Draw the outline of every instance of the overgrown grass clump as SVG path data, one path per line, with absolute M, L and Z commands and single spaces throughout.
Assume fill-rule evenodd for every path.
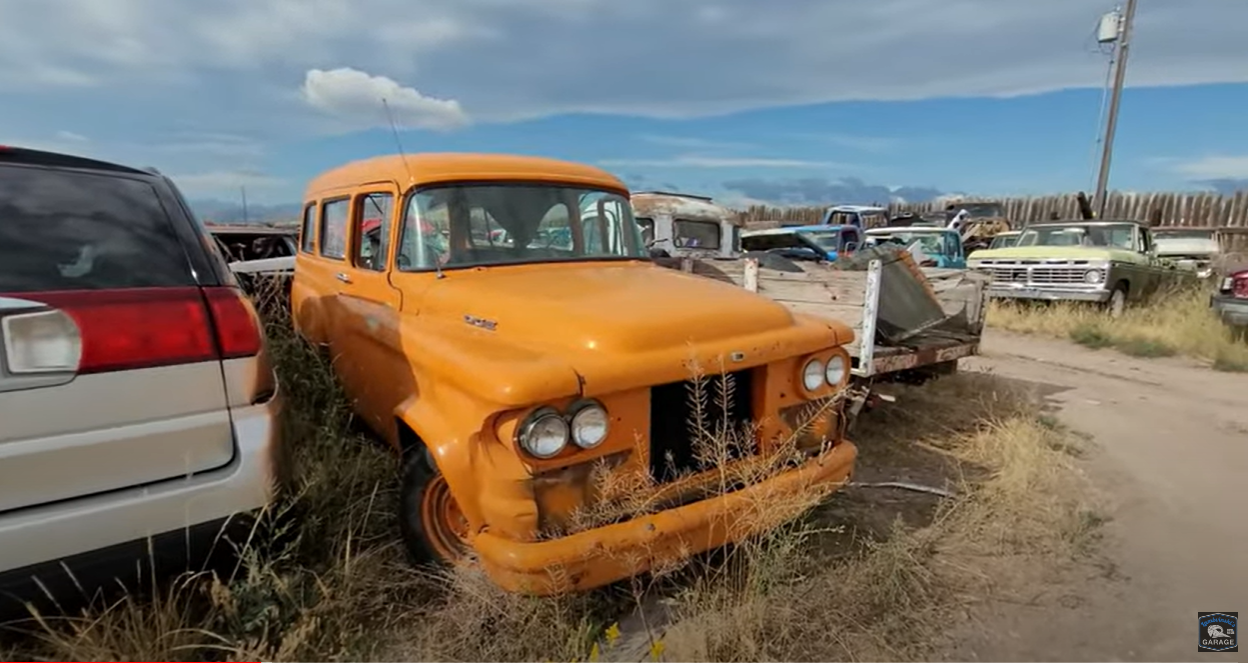
M 1104 311 L 1089 305 L 1070 302 L 1044 303 L 993 301 L 989 307 L 987 321 L 990 326 L 1014 332 L 1031 333 L 1066 339 L 1093 349 L 1112 348 L 1132 356 L 1150 358 L 1182 355 L 1209 362 L 1216 371 L 1248 371 L 1248 344 L 1225 325 L 1210 308 L 1209 292 L 1203 288 L 1195 287 L 1164 293 L 1146 304 L 1129 307 L 1120 318 L 1112 319 Z

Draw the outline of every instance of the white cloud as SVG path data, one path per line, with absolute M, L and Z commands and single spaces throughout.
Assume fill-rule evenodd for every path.
M 205 81 L 233 93 L 198 109 L 209 116 L 228 104 L 268 105 L 257 117 L 292 124 L 286 100 L 271 90 L 297 87 L 305 72 L 349 64 L 360 71 L 380 72 L 458 102 L 477 120 L 509 119 L 575 111 L 685 117 L 769 106 L 861 99 L 912 99 L 936 96 L 1007 95 L 1102 84 L 1105 60 L 1090 47 L 1089 37 L 1098 15 L 1110 5 L 1084 0 L 876 0 L 868 2 L 721 0 L 634 0 L 625 4 L 586 0 L 240 0 L 43 0 L 5 3 L 5 19 L 0 24 L 0 83 L 9 102 L 14 92 L 89 85 L 100 94 L 133 94 L 151 103 L 153 83 L 184 86 L 199 93 Z M 1193 4 L 1179 0 L 1141 2 L 1128 81 L 1131 86 L 1248 81 L 1248 44 L 1238 34 L 1248 20 L 1248 3 L 1229 0 Z
M 1248 156 L 1207 156 L 1201 158 L 1174 163 L 1173 171 L 1191 180 L 1248 179 Z
M 429 97 L 410 87 L 405 87 L 385 76 L 371 76 L 365 72 L 349 68 L 339 68 L 327 71 L 314 69 L 308 71 L 301 91 L 305 100 L 313 107 L 337 117 L 353 128 L 364 128 L 387 125 L 385 110 L 387 105 L 395 120 L 400 127 L 440 130 L 460 128 L 468 124 L 468 118 L 458 101 Z
M 597 164 L 608 167 L 652 167 L 657 168 L 672 167 L 695 168 L 758 168 L 762 169 L 777 168 L 815 168 L 820 169 L 853 167 L 848 165 L 831 162 L 776 158 L 746 157 L 725 157 L 690 155 L 682 155 L 669 158 L 643 159 L 613 159 L 599 160 Z
M 243 170 L 233 171 L 224 170 L 217 171 L 170 175 L 177 186 L 186 196 L 193 198 L 205 197 L 231 199 L 239 197 L 242 189 L 257 190 L 273 189 L 286 185 L 285 180 L 259 172 Z
M 653 144 L 687 149 L 706 150 L 729 150 L 750 149 L 755 147 L 748 143 L 712 140 L 694 137 L 660 135 L 654 134 L 642 134 L 636 137 L 645 142 Z
M 60 141 L 77 142 L 86 142 L 90 140 L 87 137 L 71 131 L 65 130 L 60 130 L 55 133 L 55 138 Z
M 824 134 L 809 134 L 803 135 L 804 139 L 822 142 L 852 150 L 873 153 L 880 153 L 887 152 L 896 148 L 899 142 L 895 139 L 884 137 L 851 135 L 847 134 L 829 133 Z

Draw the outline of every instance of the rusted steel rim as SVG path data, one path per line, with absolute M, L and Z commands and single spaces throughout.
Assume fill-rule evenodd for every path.
M 424 492 L 420 512 L 424 527 L 430 542 L 439 556 L 448 561 L 452 561 L 464 556 L 467 549 L 468 524 L 450 491 L 448 484 L 442 476 L 437 476 L 429 483 Z

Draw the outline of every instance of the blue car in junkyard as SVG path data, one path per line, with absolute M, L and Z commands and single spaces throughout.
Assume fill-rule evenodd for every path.
M 956 229 L 935 227 L 906 226 L 902 227 L 876 228 L 867 231 L 867 244 L 877 245 L 892 242 L 908 248 L 917 244 L 924 257 L 924 266 L 955 269 L 963 269 L 967 268 L 965 248 L 959 233 Z
M 749 252 L 767 252 L 795 260 L 810 260 L 835 261 L 839 256 L 850 253 L 861 247 L 863 239 L 859 228 L 848 225 L 821 225 L 791 226 L 770 229 L 746 231 L 741 236 L 742 250 Z

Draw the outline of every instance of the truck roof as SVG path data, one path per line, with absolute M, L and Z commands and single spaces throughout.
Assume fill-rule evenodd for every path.
M 845 228 L 856 228 L 856 226 L 837 224 L 832 225 L 822 224 L 813 224 L 815 225 L 793 226 L 786 226 L 778 228 L 762 229 L 746 231 L 742 236 L 763 236 L 789 234 L 808 231 L 839 231 Z
M 604 170 L 593 166 L 550 158 L 514 155 L 471 153 L 418 153 L 388 155 L 353 161 L 324 172 L 313 179 L 307 187 L 306 198 L 313 198 L 330 191 L 355 187 L 368 182 L 393 181 L 404 187 L 441 183 L 473 181 L 504 181 L 513 180 L 590 186 L 624 192 L 629 190 L 621 180 Z
M 840 212 L 859 213 L 872 212 L 887 213 L 887 208 L 876 206 L 850 205 L 836 205 L 828 208 L 827 212 Z
M 630 197 L 636 216 L 645 218 L 662 214 L 682 219 L 716 221 L 726 220 L 738 226 L 744 225 L 735 212 L 728 208 L 717 204 L 709 197 L 669 192 L 648 191 L 633 193 Z

